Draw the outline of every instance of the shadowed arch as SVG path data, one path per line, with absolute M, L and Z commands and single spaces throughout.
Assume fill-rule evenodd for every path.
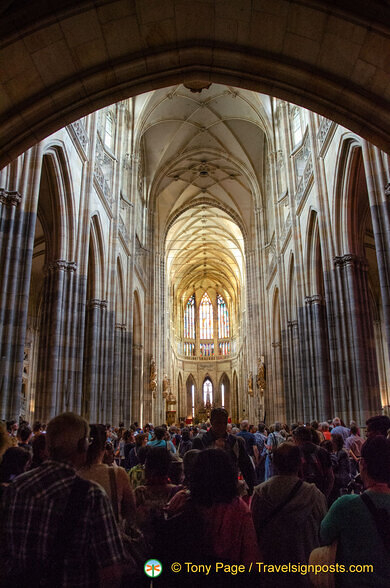
M 242 87 L 272 95 L 316 111 L 351 129 L 385 149 L 389 149 L 390 123 L 390 99 L 382 89 L 389 87 L 390 78 L 387 66 L 390 24 L 388 8 L 384 3 L 374 0 L 369 3 L 360 1 L 349 4 L 290 1 L 241 4 L 231 0 L 222 3 L 174 2 L 130 3 L 126 0 L 118 0 L 114 5 L 108 0 L 92 5 L 88 1 L 44 3 L 37 0 L 26 3 L 11 3 L 2 15 L 0 29 L 3 45 L 1 56 L 3 62 L 0 136 L 1 162 L 6 163 L 39 140 L 65 125 L 97 109 L 130 96 L 177 83 L 214 82 Z M 340 54 L 348 55 L 348 59 L 339 59 Z M 226 40 L 227 26 L 231 32 Z

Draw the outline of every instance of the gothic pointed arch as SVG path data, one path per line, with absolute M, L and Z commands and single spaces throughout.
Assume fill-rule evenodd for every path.
M 216 404 L 226 409 L 230 415 L 231 408 L 230 393 L 230 381 L 228 375 L 224 372 L 221 376 L 219 380 L 218 391 L 218 395 L 216 398 Z
M 195 379 L 193 375 L 189 374 L 186 380 L 186 407 L 187 419 L 193 420 L 195 417 L 197 406 L 197 402 L 196 400 L 197 396 L 197 392 Z

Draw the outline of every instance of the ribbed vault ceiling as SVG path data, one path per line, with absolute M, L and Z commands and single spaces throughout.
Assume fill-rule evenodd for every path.
M 174 284 L 178 294 L 185 297 L 195 288 L 206 288 L 211 282 L 235 299 L 245 282 L 245 243 L 253 228 L 253 212 L 256 200 L 261 201 L 264 185 L 264 171 L 266 163 L 266 136 L 268 120 L 269 98 L 243 90 L 214 84 L 200 93 L 193 93 L 182 85 L 156 91 L 140 98 L 143 102 L 141 110 L 139 133 L 143 155 L 143 174 L 149 190 L 149 206 L 156 209 L 158 219 L 156 228 L 160 242 L 165 244 L 167 267 L 170 282 Z

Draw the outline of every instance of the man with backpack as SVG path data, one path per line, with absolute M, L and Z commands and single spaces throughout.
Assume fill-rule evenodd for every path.
M 210 418 L 211 428 L 207 431 L 201 431 L 193 440 L 192 448 L 202 450 L 211 447 L 220 448 L 228 452 L 237 468 L 240 470 L 248 487 L 248 495 L 252 494 L 255 481 L 255 472 L 254 467 L 247 453 L 244 440 L 237 436 L 227 433 L 228 413 L 224 408 L 214 408 L 211 412 Z
M 285 442 L 285 438 L 280 433 L 282 426 L 280 422 L 276 422 L 271 428 L 271 431 L 267 438 L 267 441 L 265 445 L 266 449 L 265 474 L 265 480 L 267 480 L 274 475 L 273 458 L 273 454 L 279 445 Z
M 329 454 L 326 450 L 314 444 L 312 440 L 310 427 L 298 426 L 293 432 L 295 443 L 299 448 L 301 453 L 301 468 L 300 477 L 307 482 L 315 484 L 323 493 L 327 498 L 333 488 L 334 480 L 334 475 Z

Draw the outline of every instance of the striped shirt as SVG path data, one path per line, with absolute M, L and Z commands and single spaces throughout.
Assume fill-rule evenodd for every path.
M 70 464 L 49 460 L 39 467 L 19 476 L 4 490 L 2 498 L 0 527 L 1 557 L 10 576 L 46 567 L 48 561 L 55 558 L 52 548 L 76 475 L 75 470 Z M 99 569 L 126 562 L 126 558 L 120 534 L 107 496 L 97 484 L 89 481 L 90 487 L 86 495 L 85 506 L 73 535 L 71 544 L 65 554 L 62 579 L 58 584 L 64 588 L 82 588 L 99 586 Z

